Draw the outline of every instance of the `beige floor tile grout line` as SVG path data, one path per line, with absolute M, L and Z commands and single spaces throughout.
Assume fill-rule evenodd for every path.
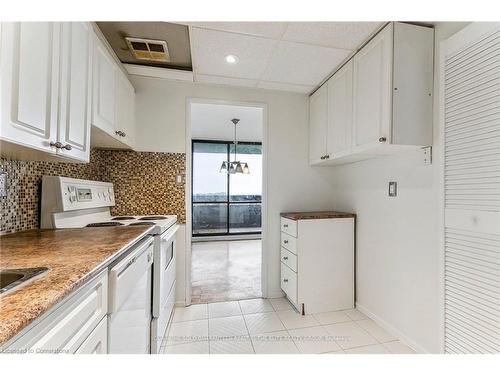
M 237 301 L 240 314 L 226 316 L 217 318 L 225 318 L 235 316 L 242 316 L 245 326 L 254 354 L 256 354 L 254 343 L 246 321 L 244 316 L 258 314 L 275 313 L 284 328 L 283 329 L 264 332 L 254 335 L 259 335 L 272 334 L 278 332 L 286 332 L 291 338 L 294 345 L 300 354 L 301 351 L 293 339 L 290 331 L 298 329 L 302 329 L 318 327 L 322 327 L 345 323 L 353 323 L 364 332 L 376 341 L 376 344 L 360 345 L 347 349 L 341 348 L 337 351 L 324 352 L 319 354 L 333 353 L 341 351 L 345 353 L 348 350 L 372 346 L 375 345 L 381 345 L 392 354 L 393 354 L 385 344 L 393 342 L 401 342 L 397 338 L 387 341 L 381 341 L 362 326 L 358 322 L 371 319 L 367 317 L 355 320 L 348 315 L 344 310 L 339 311 L 344 313 L 349 320 L 342 322 L 322 324 L 312 313 L 311 317 L 315 320 L 317 324 L 305 327 L 289 328 L 286 327 L 285 323 L 278 313 L 280 311 L 289 311 L 294 309 L 290 306 L 290 309 L 283 309 L 277 310 L 275 306 L 269 301 L 273 311 L 256 312 L 244 314 L 238 299 Z M 197 340 L 186 343 L 170 344 L 173 345 L 180 345 L 207 341 L 209 348 L 209 354 L 211 354 L 210 343 L 217 340 L 210 340 L 210 320 L 216 318 L 210 318 L 208 305 L 211 303 L 206 304 L 207 314 L 207 319 L 195 319 L 178 322 L 175 323 L 181 323 L 191 321 L 207 320 L 208 333 L 207 340 Z M 164 336 L 163 341 L 166 343 L 168 338 L 168 334 Z M 237 337 L 242 337 L 244 336 L 238 335 Z M 165 344 L 165 350 L 167 345 Z

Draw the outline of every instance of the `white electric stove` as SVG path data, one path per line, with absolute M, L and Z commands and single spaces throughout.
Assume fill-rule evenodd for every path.
M 57 176 L 44 176 L 42 182 L 41 229 L 129 226 L 143 225 L 153 227 L 150 232 L 154 240 L 154 254 L 152 278 L 152 284 L 153 296 L 150 311 L 152 315 L 149 328 L 150 332 L 148 345 L 150 353 L 159 353 L 162 339 L 169 326 L 175 301 L 176 273 L 176 232 L 178 228 L 176 215 L 132 215 L 112 216 L 109 208 L 115 205 L 114 188 L 112 183 L 77 179 Z M 108 335 L 110 346 L 115 342 L 120 343 L 120 348 L 123 347 L 123 340 L 130 338 L 123 334 L 131 323 L 110 314 L 110 322 L 117 322 L 114 326 L 110 324 Z M 115 352 L 123 352 L 118 347 Z M 109 290 L 111 296 L 114 291 Z M 109 351 L 113 352 L 112 346 Z

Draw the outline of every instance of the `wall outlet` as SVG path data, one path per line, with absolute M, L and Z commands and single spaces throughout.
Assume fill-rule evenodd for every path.
M 7 196 L 7 174 L 4 172 L 0 172 L 0 197 L 2 197 L 2 198 Z
M 388 196 L 391 197 L 396 197 L 397 195 L 397 182 L 391 181 L 390 183 L 389 181 Z

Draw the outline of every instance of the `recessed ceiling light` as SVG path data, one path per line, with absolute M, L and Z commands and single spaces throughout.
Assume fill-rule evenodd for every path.
M 225 61 L 229 64 L 236 64 L 239 60 L 238 56 L 230 54 L 225 57 Z

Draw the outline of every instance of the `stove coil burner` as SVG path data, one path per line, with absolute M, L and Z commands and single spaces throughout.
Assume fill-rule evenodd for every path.
M 135 222 L 128 225 L 130 226 L 143 225 L 147 225 L 152 226 L 156 224 L 153 222 L 147 221 L 143 221 L 141 222 Z
M 146 216 L 138 219 L 139 220 L 163 220 L 168 218 L 165 216 Z
M 119 216 L 117 217 L 116 217 L 110 220 L 116 220 L 114 221 L 119 220 L 117 221 L 124 220 L 131 220 L 135 218 L 131 216 Z
M 91 223 L 85 226 L 88 227 L 111 227 L 124 225 L 123 223 L 115 222 L 103 222 L 99 223 Z

